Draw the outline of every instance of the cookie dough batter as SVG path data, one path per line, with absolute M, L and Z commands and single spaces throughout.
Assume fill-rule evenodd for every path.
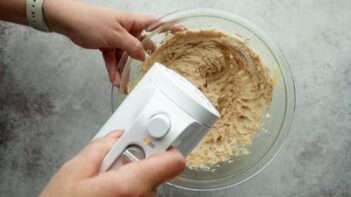
M 257 54 L 249 48 L 247 44 L 238 38 L 230 36 L 220 32 L 210 30 L 206 31 L 186 31 L 177 33 L 171 38 L 165 41 L 160 47 L 156 49 L 144 63 L 141 69 L 142 73 L 146 72 L 154 62 L 159 62 L 178 72 L 189 80 L 204 93 L 220 113 L 221 117 L 196 148 L 191 153 L 187 158 L 187 167 L 194 168 L 208 167 L 218 163 L 228 161 L 235 155 L 248 154 L 247 147 L 251 145 L 253 136 L 259 127 L 260 121 L 263 113 L 270 105 L 272 97 L 272 81 L 268 71 L 261 61 Z

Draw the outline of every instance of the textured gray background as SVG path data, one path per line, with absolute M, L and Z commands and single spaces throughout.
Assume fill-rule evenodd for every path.
M 149 13 L 161 16 L 172 11 L 186 8 L 211 7 L 222 9 L 238 14 L 254 22 L 269 34 L 277 42 L 288 59 L 295 78 L 297 94 L 297 103 L 295 121 L 290 135 L 281 152 L 268 167 L 252 179 L 234 188 L 218 192 L 198 193 L 181 191 L 166 187 L 160 189 L 159 196 L 340 196 L 351 196 L 351 36 L 351 0 L 331 1 L 287 1 L 237 1 L 229 0 L 205 1 L 195 0 L 191 1 L 183 0 L 172 1 L 156 0 L 150 1 L 146 0 L 114 1 L 102 1 L 101 4 L 132 11 Z M 62 36 L 55 34 L 45 34 L 23 27 L 0 22 L 0 182 L 0 196 L 36 196 L 42 189 L 53 174 L 63 162 L 77 153 L 89 140 L 110 114 L 110 87 L 100 53 L 96 51 L 81 49 Z

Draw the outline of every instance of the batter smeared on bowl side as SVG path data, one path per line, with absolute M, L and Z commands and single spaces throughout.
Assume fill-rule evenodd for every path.
M 146 72 L 154 62 L 159 62 L 178 72 L 189 80 L 203 92 L 209 99 L 220 113 L 221 117 L 196 148 L 191 153 L 187 158 L 187 166 L 191 168 L 198 168 L 209 167 L 221 162 L 229 161 L 233 155 L 240 155 L 250 153 L 247 149 L 252 143 L 252 138 L 258 129 L 264 111 L 268 109 L 271 103 L 272 95 L 272 80 L 268 71 L 258 56 L 246 43 L 239 39 L 213 30 L 206 31 L 190 31 L 178 32 L 171 38 L 165 41 L 160 47 L 156 49 L 144 63 L 141 69 L 142 73 Z

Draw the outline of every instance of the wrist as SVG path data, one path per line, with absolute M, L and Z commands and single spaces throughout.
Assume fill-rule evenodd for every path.
M 43 6 L 44 0 L 25 0 L 26 4 L 26 13 L 27 21 L 28 25 L 34 28 L 35 29 L 45 32 L 50 32 L 49 28 L 47 27 L 43 13 Z
M 46 24 L 52 32 L 61 33 L 59 34 L 67 35 L 70 30 L 70 28 L 67 22 L 68 22 L 69 18 L 66 13 L 70 3 L 75 0 L 45 0 L 43 4 L 43 13 L 45 20 Z

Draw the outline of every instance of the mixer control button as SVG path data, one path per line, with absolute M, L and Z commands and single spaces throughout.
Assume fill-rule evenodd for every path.
M 140 146 L 136 145 L 131 145 L 127 148 L 126 148 L 122 154 L 122 155 L 121 159 L 123 164 L 125 164 L 133 161 L 137 161 L 141 160 L 145 158 L 145 154 L 143 150 Z
M 160 114 L 162 113 L 158 114 L 157 114 L 151 117 L 147 126 L 147 129 L 150 135 L 155 138 L 161 138 L 165 136 L 168 132 L 170 128 L 171 124 L 170 119 L 166 114 Z

